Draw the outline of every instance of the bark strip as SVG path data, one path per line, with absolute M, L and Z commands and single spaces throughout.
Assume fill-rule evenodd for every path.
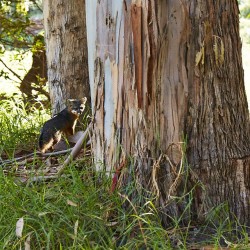
M 143 97 L 142 94 L 142 7 L 137 4 L 132 4 L 131 9 L 131 19 L 133 36 L 134 46 L 134 51 L 135 71 L 135 81 L 137 89 L 138 103 L 138 108 L 142 108 Z

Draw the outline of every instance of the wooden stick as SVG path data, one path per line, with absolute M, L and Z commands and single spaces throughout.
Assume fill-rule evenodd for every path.
M 90 123 L 87 128 L 81 136 L 73 148 L 70 154 L 64 162 L 62 166 L 59 169 L 58 173 L 57 174 L 59 178 L 69 163 L 77 156 L 81 149 L 83 143 L 85 139 L 89 134 L 89 130 L 92 124 L 93 123 Z
M 48 153 L 44 153 L 44 154 L 40 152 L 31 153 L 27 155 L 21 157 L 15 158 L 11 160 L 7 160 L 3 161 L 0 162 L 0 166 L 2 165 L 11 163 L 26 159 L 30 157 L 36 156 L 41 158 L 46 157 L 59 155 L 64 154 L 71 152 L 73 148 L 70 148 L 65 150 L 53 152 Z
M 56 175 L 52 175 L 48 176 L 35 176 L 31 178 L 27 178 L 23 177 L 23 179 L 19 177 L 16 180 L 21 183 L 27 183 L 31 184 L 35 182 L 37 183 L 39 182 L 51 180 L 57 179 L 59 177 Z M 64 177 L 68 177 L 71 175 L 61 175 Z

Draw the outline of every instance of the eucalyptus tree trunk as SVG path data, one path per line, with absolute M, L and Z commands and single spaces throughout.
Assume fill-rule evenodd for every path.
M 81 98 L 85 96 L 89 99 L 88 61 L 87 54 L 86 18 L 85 15 L 85 0 L 52 0 L 54 1 L 44 0 L 43 5 L 44 21 L 46 48 L 48 71 L 49 90 L 50 94 L 52 107 L 52 113 L 55 114 L 65 107 L 65 101 L 69 98 Z
M 183 212 L 185 202 L 177 203 L 173 197 L 183 194 L 185 185 L 183 181 L 188 173 L 189 184 L 197 185 L 193 193 L 194 202 L 193 211 L 201 216 L 220 203 L 227 202 L 230 208 L 242 222 L 250 224 L 250 203 L 246 197 L 250 197 L 250 171 L 249 157 L 250 153 L 249 118 L 246 95 L 244 89 L 237 1 L 227 0 L 198 1 L 194 0 L 160 0 L 136 1 L 86 0 L 86 6 L 89 68 L 94 128 L 93 146 L 97 167 L 105 167 L 108 172 L 119 168 L 123 185 L 127 185 L 134 171 L 138 186 L 155 194 L 162 213 L 163 222 L 167 223 L 168 216 L 177 216 Z M 184 164 L 184 152 L 189 164 Z

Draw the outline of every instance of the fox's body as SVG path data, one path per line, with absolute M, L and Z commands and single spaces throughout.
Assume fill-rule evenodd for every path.
M 75 126 L 80 114 L 82 113 L 85 107 L 86 99 L 87 98 L 83 98 L 80 100 L 69 100 L 68 103 L 67 108 L 66 108 L 59 113 L 54 117 L 49 120 L 43 125 L 39 139 L 39 148 L 42 153 L 43 153 L 54 146 L 57 143 L 61 140 L 61 137 L 63 133 L 66 135 L 73 135 L 75 131 Z

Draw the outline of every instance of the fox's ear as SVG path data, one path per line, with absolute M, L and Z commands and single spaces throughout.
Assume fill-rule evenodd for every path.
M 86 97 L 82 98 L 81 99 L 81 103 L 84 104 L 86 103 L 87 99 Z
M 66 104 L 67 107 L 71 107 L 74 100 L 75 99 L 67 99 Z

